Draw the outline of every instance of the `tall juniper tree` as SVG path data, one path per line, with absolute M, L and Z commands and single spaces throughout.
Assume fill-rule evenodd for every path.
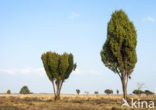
M 102 60 L 106 67 L 107 67 L 113 71 L 113 72 L 118 74 L 120 78 L 122 83 L 123 92 L 123 96 L 126 100 L 127 96 L 127 89 L 128 79 L 130 79 L 132 77 L 130 76 L 134 69 L 135 65 L 137 61 L 136 49 L 137 41 L 137 36 L 135 28 L 133 24 L 123 10 L 116 10 L 112 15 L 110 20 L 108 24 L 107 31 L 107 38 L 103 46 L 103 48 L 101 52 L 101 56 Z
M 47 52 L 43 54 L 42 54 L 41 58 L 47 75 L 51 82 L 52 82 L 54 94 L 55 96 L 55 100 L 59 100 L 60 98 L 60 92 L 63 84 L 66 79 L 68 79 L 72 71 L 76 69 L 76 64 L 74 64 L 73 57 L 73 55 L 71 54 L 63 53 L 65 54 L 60 54 L 53 52 Z

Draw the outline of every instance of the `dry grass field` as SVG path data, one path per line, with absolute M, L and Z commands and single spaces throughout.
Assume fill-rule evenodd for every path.
M 121 95 L 61 95 L 61 100 L 56 102 L 53 99 L 53 95 L 47 94 L 37 94 L 23 95 L 15 94 L 9 95 L 5 94 L 1 94 L 0 97 L 0 110 L 129 110 L 129 108 L 123 107 L 121 107 L 122 103 L 123 103 Z M 155 95 L 149 96 L 139 96 L 129 95 L 129 98 L 141 99 L 142 100 L 148 100 L 146 101 L 152 100 L 156 103 L 156 97 Z M 140 109 L 143 110 L 149 110 L 147 109 Z M 156 104 L 155 107 L 156 109 Z M 136 109 L 131 109 L 134 110 Z M 154 110 L 153 108 L 152 110 Z

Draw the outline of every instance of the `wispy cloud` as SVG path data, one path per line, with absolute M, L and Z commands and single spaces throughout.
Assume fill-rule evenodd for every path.
M 73 20 L 74 19 L 80 16 L 80 14 L 75 12 L 72 12 L 72 13 L 68 18 Z
M 141 21 L 143 22 L 147 21 L 154 22 L 156 21 L 153 17 L 149 16 L 147 17 L 142 19 Z
M 99 75 L 103 72 L 95 70 L 82 70 L 76 69 L 73 73 L 77 75 L 91 75 L 89 74 L 94 75 Z
M 12 75 L 17 74 L 26 74 L 24 75 L 31 74 L 37 74 L 42 75 L 44 72 L 44 68 L 31 68 L 30 67 L 26 68 L 14 69 L 0 69 L 0 71 L 1 73 L 12 74 Z
M 45 74 L 45 72 L 44 68 L 34 68 L 28 67 L 26 68 L 22 68 L 14 69 L 16 68 L 12 69 L 0 69 L 0 73 L 3 73 L 13 75 L 27 75 L 36 74 L 41 75 L 41 76 Z M 71 74 L 80 75 L 99 75 L 103 72 L 102 71 L 96 70 L 81 70 L 77 69 Z

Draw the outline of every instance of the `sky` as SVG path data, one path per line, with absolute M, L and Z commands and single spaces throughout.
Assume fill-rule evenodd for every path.
M 77 68 L 76 71 L 72 72 L 69 78 L 64 82 L 61 93 L 66 94 L 76 94 L 76 89 L 80 89 L 82 94 L 86 91 L 92 94 L 95 91 L 99 91 L 99 93 L 103 94 L 105 89 L 112 89 L 116 93 L 117 88 L 122 94 L 122 89 L 121 82 L 118 75 L 114 73 L 106 67 L 104 65 L 101 60 L 100 52 L 106 39 L 107 31 L 107 24 L 111 18 L 111 14 L 116 10 L 123 9 L 133 23 L 137 31 L 137 56 L 138 60 L 133 73 L 132 74 L 132 79 L 128 83 L 128 93 L 132 94 L 133 89 L 137 89 L 137 83 L 143 83 L 144 85 L 143 90 L 148 89 L 156 93 L 156 69 L 155 65 L 156 59 L 156 42 L 156 4 L 156 0 L 83 0 L 14 0 L 0 0 L 0 48 L 1 52 L 0 57 L 0 93 L 5 93 L 9 88 L 14 93 L 19 93 L 22 86 L 27 85 L 32 93 L 53 93 L 52 85 L 45 73 L 41 59 L 42 54 L 47 51 L 52 51 L 61 54 L 65 52 L 74 54 L 74 60 L 77 64 Z

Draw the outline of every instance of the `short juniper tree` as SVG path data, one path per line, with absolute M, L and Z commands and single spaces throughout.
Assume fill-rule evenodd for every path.
M 80 89 L 76 89 L 76 92 L 79 96 L 80 92 Z
M 95 91 L 94 94 L 96 94 L 96 95 L 100 93 L 97 91 Z
M 119 93 L 119 90 L 117 88 L 116 92 L 118 96 Z
M 31 93 L 28 87 L 27 86 L 23 86 L 20 91 L 19 93 L 22 94 L 31 94 Z
M 110 94 L 113 94 L 113 90 L 109 89 L 107 89 L 103 92 L 108 95 Z
M 76 69 L 76 64 L 74 64 L 73 55 L 71 54 L 63 53 L 65 54 L 60 54 L 53 52 L 49 52 L 51 51 L 44 53 L 41 57 L 44 67 L 45 70 L 47 75 L 53 86 L 54 96 L 55 94 L 55 100 L 59 100 L 60 98 L 60 92 L 63 84 L 66 79 L 68 79 L 72 71 Z
M 11 90 L 7 90 L 7 94 L 11 94 Z

